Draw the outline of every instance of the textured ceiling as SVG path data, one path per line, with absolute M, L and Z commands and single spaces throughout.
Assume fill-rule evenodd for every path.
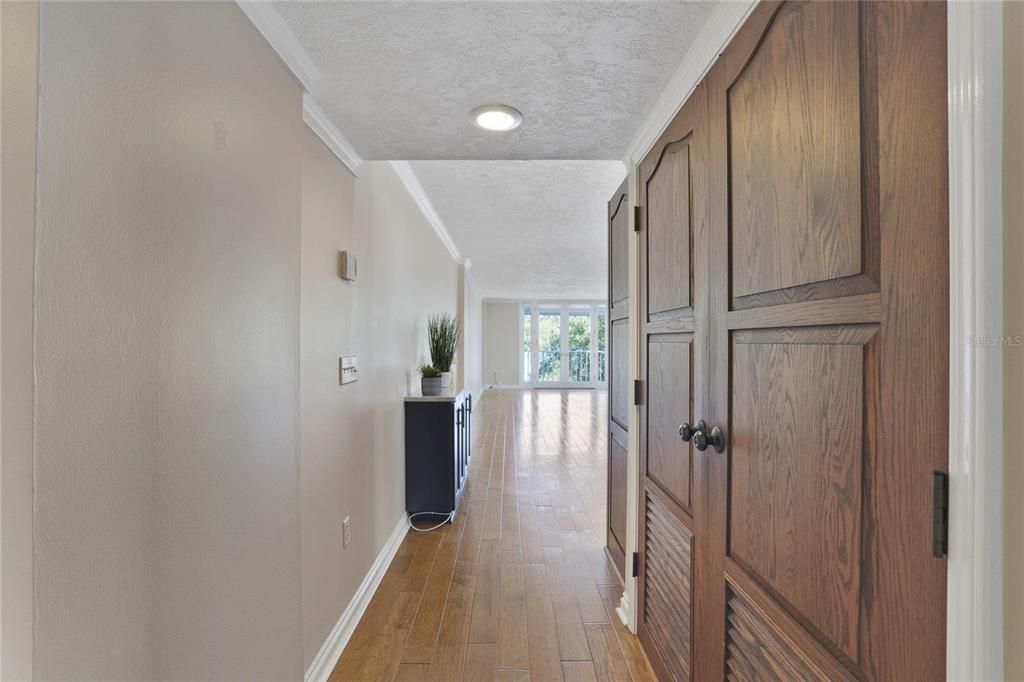
M 607 249 L 606 222 L 607 202 L 626 174 L 623 165 L 616 161 L 420 161 L 410 164 L 462 254 L 472 261 L 472 272 L 485 297 L 525 299 L 537 298 L 604 299 L 607 295 Z
M 620 159 L 710 13 L 710 3 L 651 0 L 572 1 L 424 0 L 388 1 L 274 2 L 274 6 L 322 74 L 311 90 L 330 118 L 364 159 Z M 467 115 L 471 108 L 484 103 L 505 103 L 519 108 L 525 117 L 521 128 L 510 133 L 491 133 L 474 128 Z

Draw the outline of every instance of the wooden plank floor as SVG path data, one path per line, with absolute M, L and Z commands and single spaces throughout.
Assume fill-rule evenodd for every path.
M 409 532 L 332 674 L 330 680 L 414 681 L 573 680 L 643 681 L 656 679 L 637 639 L 622 625 L 615 612 L 622 586 L 604 551 L 605 528 L 607 396 L 605 391 L 569 390 L 505 390 L 486 392 L 473 411 L 474 445 L 467 486 L 455 522 L 431 533 Z

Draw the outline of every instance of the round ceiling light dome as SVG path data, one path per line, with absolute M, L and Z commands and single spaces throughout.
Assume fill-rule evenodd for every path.
M 502 132 L 513 130 L 522 123 L 522 114 L 516 109 L 510 106 L 493 104 L 491 105 L 484 105 L 474 108 L 470 113 L 470 118 L 476 125 L 484 130 Z

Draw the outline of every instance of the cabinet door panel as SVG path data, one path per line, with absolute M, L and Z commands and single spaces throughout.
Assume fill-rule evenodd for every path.
M 660 159 L 646 182 L 648 294 L 647 311 L 649 320 L 682 313 L 691 307 L 690 293 L 691 261 L 691 138 L 687 137 L 664 148 Z
M 628 268 L 629 210 L 628 193 L 623 189 L 614 196 L 611 203 L 609 264 L 610 262 L 610 302 L 613 309 L 628 299 Z
M 628 429 L 628 413 L 630 406 L 630 386 L 628 370 L 628 356 L 629 348 L 628 319 L 613 320 L 611 324 L 610 355 L 609 367 L 611 373 L 609 378 L 610 392 L 610 417 L 620 428 Z
M 864 376 L 875 376 L 878 367 L 865 366 L 876 356 L 870 343 L 877 331 L 877 325 L 846 327 L 760 330 L 734 333 L 731 370 L 732 420 L 730 507 L 728 532 L 730 556 L 804 621 L 821 633 L 828 644 L 856 660 L 858 645 L 858 604 L 861 597 L 860 544 L 863 491 L 862 486 L 865 402 L 874 390 L 864 384 Z
M 609 465 L 608 470 L 609 480 L 608 484 L 609 548 L 614 557 L 624 556 L 626 545 L 627 489 L 627 476 L 628 456 L 626 432 L 612 423 L 609 436 Z
M 645 642 L 658 653 L 658 660 L 672 680 L 682 681 L 691 679 L 691 576 L 692 536 L 656 497 L 647 495 L 645 507 L 645 556 L 644 578 L 646 586 L 642 608 L 645 626 L 642 636 Z
M 735 297 L 860 274 L 861 270 L 861 194 L 858 17 L 857 3 L 810 3 L 782 8 L 747 65 L 728 91 L 730 176 L 733 250 L 732 285 Z
M 691 421 L 692 405 L 691 394 L 692 382 L 692 334 L 679 335 L 653 335 L 649 337 L 648 352 L 648 400 L 646 476 L 683 509 L 690 510 L 691 446 L 679 438 L 679 427 L 682 422 Z

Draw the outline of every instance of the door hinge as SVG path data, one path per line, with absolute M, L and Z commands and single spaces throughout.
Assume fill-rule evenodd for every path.
M 932 487 L 932 551 L 934 556 L 941 558 L 947 556 L 948 552 L 949 489 L 949 479 L 947 473 L 940 471 L 933 472 Z
M 631 571 L 631 577 L 637 577 L 639 572 L 639 552 L 632 552 Z
M 633 405 L 644 405 L 644 386 L 642 380 L 634 380 L 634 392 Z
M 634 206 L 634 222 L 633 229 L 636 233 L 641 231 L 641 206 Z

